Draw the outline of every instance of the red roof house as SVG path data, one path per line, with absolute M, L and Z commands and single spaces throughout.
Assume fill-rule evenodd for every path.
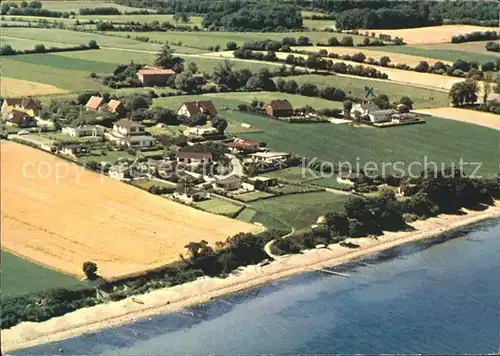
M 102 97 L 92 96 L 87 103 L 86 106 L 87 111 L 97 111 L 103 102 L 103 98 Z
M 274 100 L 269 103 L 266 107 L 266 112 L 269 116 L 274 117 L 288 117 L 293 116 L 293 108 L 291 104 L 288 100 L 281 100 L 277 99 L 279 100 Z
M 168 69 L 154 68 L 148 67 L 137 72 L 137 76 L 140 82 L 145 86 L 165 86 L 168 80 L 171 76 L 177 74 L 172 69 Z

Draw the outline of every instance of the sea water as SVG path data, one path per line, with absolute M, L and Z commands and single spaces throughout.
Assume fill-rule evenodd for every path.
M 351 278 L 346 278 L 320 272 L 306 273 L 177 312 L 158 316 L 123 326 L 11 353 L 23 355 L 56 354 L 62 352 L 73 355 L 83 354 L 139 355 L 304 353 L 402 353 L 463 354 L 496 353 L 499 349 L 500 314 L 500 220 L 481 223 L 447 236 L 453 238 L 439 244 L 414 244 L 404 246 L 364 259 L 364 263 L 343 269 Z

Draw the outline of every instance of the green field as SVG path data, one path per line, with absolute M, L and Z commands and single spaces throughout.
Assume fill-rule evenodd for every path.
M 237 105 L 243 102 L 249 103 L 254 99 L 261 100 L 267 103 L 272 100 L 279 99 L 286 99 L 290 101 L 294 107 L 302 107 L 309 105 L 315 108 L 341 108 L 343 103 L 330 101 L 324 99 L 307 97 L 299 95 L 290 94 L 275 92 L 235 92 L 233 93 L 220 93 L 184 96 L 181 98 L 177 97 L 161 98 L 155 100 L 152 106 L 164 107 L 174 109 L 178 109 L 181 102 L 201 100 L 212 100 L 219 109 L 223 107 L 229 107 L 235 110 Z M 226 111 L 219 114 L 232 121 L 247 122 L 240 118 L 252 117 L 251 118 L 258 116 L 237 112 Z M 264 120 L 270 120 L 264 118 Z
M 156 186 L 168 188 L 175 188 L 177 184 L 173 183 L 160 181 L 149 179 L 136 179 L 130 182 L 130 184 L 147 190 L 153 186 Z
M 297 230 L 308 229 L 312 223 L 313 225 L 319 216 L 332 211 L 342 211 L 344 202 L 349 198 L 348 196 L 327 192 L 316 192 L 312 193 L 308 193 L 282 196 L 270 199 L 261 200 L 250 204 L 251 208 L 259 212 L 264 213 L 272 217 L 281 221 Z
M 304 170 L 302 166 L 296 166 L 298 167 L 293 167 L 280 170 L 264 174 L 265 177 L 273 178 L 282 179 L 294 182 L 302 182 L 307 181 L 319 178 L 309 171 L 308 170 Z
M 26 39 L 14 38 L 8 38 L 0 37 L 0 46 L 10 45 L 13 49 L 18 50 L 34 49 L 35 45 L 40 44 L 44 45 L 48 48 L 53 46 L 56 47 L 71 47 L 73 46 L 66 43 L 53 42 L 46 40 L 43 41 Z
M 4 250 L 1 250 L 1 299 L 5 299 L 10 297 L 47 290 L 53 288 L 68 288 L 72 289 L 76 287 L 83 287 L 84 283 L 73 277 L 47 268 L 16 256 Z
M 368 55 L 368 51 L 372 50 L 407 54 L 410 55 L 419 56 L 444 60 L 455 61 L 459 59 L 471 61 L 475 61 L 482 63 L 489 61 L 494 61 L 499 57 L 491 51 L 491 54 L 481 53 L 482 51 L 475 52 L 459 50 L 458 46 L 456 51 L 449 47 L 447 48 L 439 48 L 439 44 L 435 46 L 428 46 L 424 47 L 420 46 L 396 46 L 374 47 L 363 47 L 363 50 L 367 50 L 366 54 Z
M 211 213 L 218 214 L 228 215 L 236 213 L 241 207 L 235 204 L 233 204 L 225 200 L 213 197 L 211 199 L 198 202 L 195 203 L 196 206 L 206 211 Z
M 135 22 L 146 23 L 150 23 L 154 21 L 163 22 L 169 22 L 174 25 L 191 26 L 198 26 L 200 29 L 202 26 L 202 17 L 198 16 L 190 16 L 190 20 L 188 23 L 176 22 L 173 19 L 174 15 L 168 14 L 152 14 L 150 15 L 81 15 L 76 17 L 81 21 L 86 21 L 90 20 L 99 21 L 126 22 L 134 21 Z
M 181 42 L 179 45 L 186 45 L 207 50 L 211 46 L 220 45 L 221 49 L 225 49 L 228 41 L 233 41 L 240 45 L 246 42 L 258 41 L 268 39 L 280 41 L 285 37 L 293 37 L 297 38 L 301 36 L 306 36 L 314 43 L 318 42 L 326 43 L 328 39 L 334 35 L 332 33 L 319 31 L 317 32 L 294 32 L 272 33 L 246 32 L 180 32 L 171 31 L 167 32 L 141 32 L 140 35 L 149 37 L 151 40 L 155 40 L 163 42 L 167 41 L 176 43 Z M 133 37 L 137 36 L 137 32 L 116 32 L 114 34 L 124 37 L 129 36 Z M 354 38 L 355 43 L 361 43 L 365 36 L 348 35 Z
M 473 41 L 475 42 L 456 43 L 458 44 L 448 43 L 436 44 L 422 45 L 414 46 L 414 47 L 431 51 L 436 50 L 461 51 L 473 54 L 483 54 L 492 57 L 498 58 L 499 56 L 490 51 L 487 51 L 485 47 L 487 42 L 491 41 Z
M 347 184 L 338 182 L 335 176 L 330 177 L 328 176 L 326 177 L 310 181 L 309 183 L 321 186 L 321 187 L 337 189 L 341 189 L 346 188 L 351 186 Z
M 140 9 L 117 4 L 112 2 L 100 1 L 42 1 L 42 8 L 54 11 L 68 12 L 72 11 L 78 14 L 80 8 L 86 8 L 109 7 L 113 7 L 123 12 L 128 11 L 142 10 Z M 21 1 L 11 1 L 20 5 Z
M 269 229 L 273 228 L 278 229 L 291 230 L 291 226 L 283 222 L 269 214 L 255 210 L 250 208 L 245 208 L 237 217 L 237 219 L 246 222 L 250 223 L 254 223 L 262 225 Z
M 273 194 L 262 191 L 252 191 L 254 192 L 250 192 L 242 194 L 237 195 L 236 198 L 244 202 L 248 202 L 259 199 L 264 198 L 272 197 L 274 195 Z
M 303 22 L 303 26 L 309 29 L 314 30 L 321 30 L 321 29 L 329 27 L 334 28 L 335 26 L 335 21 L 333 20 L 320 20 L 304 19 Z
M 449 105 L 449 101 L 448 94 L 440 91 L 423 88 L 409 86 L 401 84 L 393 83 L 389 81 L 376 81 L 359 78 L 343 77 L 338 75 L 334 76 L 310 75 L 304 75 L 302 76 L 296 76 L 285 78 L 285 80 L 293 79 L 299 84 L 309 83 L 317 85 L 320 88 L 331 86 L 342 89 L 348 95 L 359 98 L 364 98 L 366 94 L 365 86 L 373 87 L 375 95 L 386 94 L 391 101 L 398 101 L 403 96 L 409 96 L 415 103 L 414 108 L 428 108 L 445 107 Z

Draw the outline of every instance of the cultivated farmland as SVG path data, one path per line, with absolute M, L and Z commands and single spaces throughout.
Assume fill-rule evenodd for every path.
M 66 288 L 71 289 L 85 285 L 76 278 L 62 273 L 61 273 L 31 262 L 10 253 L 4 250 L 0 250 L 2 264 L 1 275 L 2 285 L 1 296 L 2 300 L 15 296 L 43 291 L 53 288 Z
M 2 247 L 46 266 L 75 275 L 81 275 L 82 262 L 89 260 L 96 262 L 99 267 L 99 274 L 107 279 L 144 271 L 176 260 L 188 242 L 204 239 L 212 244 L 240 232 L 255 231 L 255 226 L 193 209 L 88 171 L 43 152 L 13 143 L 1 144 L 2 164 L 2 218 L 3 226 Z M 55 168 L 68 173 L 57 182 L 55 175 Z M 30 164 L 23 175 L 23 168 L 26 163 Z M 189 226 L 184 223 L 190 221 Z
M 365 31 L 374 32 L 378 35 L 379 33 L 391 35 L 393 37 L 402 37 L 406 43 L 411 45 L 416 44 L 424 44 L 447 43 L 451 42 L 451 36 L 478 31 L 498 31 L 498 28 L 494 27 L 489 27 L 465 25 L 444 25 L 438 26 L 392 30 L 394 29 L 371 30 L 371 29 Z
M 72 12 L 78 13 L 81 8 L 111 7 L 117 8 L 118 10 L 123 12 L 130 11 L 140 10 L 142 9 L 121 5 L 110 2 L 102 1 L 43 1 L 43 8 L 54 11 L 69 12 L 74 11 Z M 21 2 L 17 1 L 11 1 L 20 5 Z
M 2 76 L 0 81 L 1 87 L 0 92 L 2 97 L 13 97 L 25 95 L 34 95 L 61 94 L 67 91 L 52 85 L 45 84 L 23 80 L 6 77 L 4 77 L 2 72 Z
M 294 80 L 299 84 L 309 83 L 314 84 L 321 88 L 328 86 L 332 86 L 344 90 L 347 95 L 362 98 L 366 96 L 365 86 L 374 87 L 374 95 L 386 94 L 391 101 L 397 101 L 403 96 L 409 96 L 414 102 L 414 108 L 427 108 L 442 107 L 450 104 L 447 92 L 441 91 L 409 86 L 388 81 L 382 80 L 373 80 L 356 77 L 313 75 L 304 75 L 302 76 L 294 76 L 286 78 L 286 80 Z
M 500 130 L 500 117 L 497 115 L 492 113 L 476 111 L 473 111 L 466 109 L 450 107 L 445 107 L 441 108 L 429 109 L 423 110 L 419 110 L 419 112 L 426 114 L 459 121 L 464 122 L 471 123 L 482 126 L 488 127 L 496 130 Z

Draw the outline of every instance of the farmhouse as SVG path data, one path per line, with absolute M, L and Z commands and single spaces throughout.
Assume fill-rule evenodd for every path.
M 38 117 L 40 108 L 36 101 L 31 97 L 23 97 L 21 98 L 5 98 L 2 104 L 1 110 L 4 115 L 16 109 L 18 111 L 22 111 L 33 117 Z
M 204 137 L 219 134 L 219 132 L 216 128 L 212 127 L 191 127 L 184 130 L 183 134 L 186 136 L 195 135 Z
M 7 125 L 22 128 L 34 127 L 38 125 L 34 117 L 24 111 L 16 109 L 12 110 L 4 115 Z
M 293 108 L 291 104 L 288 100 L 284 99 L 285 100 L 281 100 L 277 99 L 279 100 L 274 100 L 269 103 L 266 107 L 265 109 L 267 114 L 271 117 L 289 117 L 293 115 Z
M 249 155 L 251 161 L 255 162 L 259 162 L 271 165 L 276 165 L 283 164 L 291 157 L 291 153 L 272 151 L 268 151 L 264 152 L 257 152 Z
M 96 96 L 92 96 L 89 100 L 86 105 L 86 110 L 89 111 L 97 111 L 100 107 L 102 104 L 104 99 L 101 97 Z
M 105 130 L 104 127 L 97 125 L 82 125 L 73 127 L 69 126 L 65 127 L 62 129 L 62 133 L 74 137 L 84 137 L 86 136 L 99 137 L 103 136 Z
M 167 84 L 167 80 L 176 73 L 171 69 L 164 69 L 151 67 L 147 67 L 142 69 L 137 72 L 137 76 L 140 82 L 145 86 L 164 86 Z
M 257 152 L 263 144 L 253 140 L 235 139 L 233 142 L 225 143 L 225 145 L 231 152 L 241 154 L 245 154 Z
M 173 197 L 187 204 L 191 204 L 195 202 L 210 198 L 210 194 L 208 192 L 201 190 L 193 188 L 187 188 L 183 190 L 179 192 L 179 191 L 174 192 Z
M 112 99 L 113 100 L 110 100 L 108 104 L 107 104 L 109 112 L 117 114 L 122 116 L 126 114 L 126 109 L 120 101 Z
M 179 151 L 177 154 L 177 162 L 179 163 L 191 165 L 205 165 L 211 163 L 213 158 L 212 153 L 208 152 L 197 152 L 183 151 Z
M 369 103 L 365 103 L 361 104 L 357 104 L 353 106 L 350 112 L 351 117 L 354 118 L 356 117 L 356 113 L 359 113 L 360 117 L 364 118 L 368 118 L 373 123 L 377 123 L 381 122 L 390 121 L 392 115 L 397 113 L 397 111 L 392 109 L 385 110 L 381 110 L 377 105 Z
M 188 117 L 196 116 L 201 115 L 205 115 L 209 117 L 213 117 L 217 116 L 217 111 L 212 101 L 197 101 L 193 102 L 185 102 L 179 109 L 177 113 L 179 116 Z
M 240 188 L 242 184 L 241 179 L 237 177 L 233 176 L 232 177 L 228 177 L 220 179 L 216 178 L 214 185 L 215 188 L 219 188 L 228 191 L 236 190 Z

